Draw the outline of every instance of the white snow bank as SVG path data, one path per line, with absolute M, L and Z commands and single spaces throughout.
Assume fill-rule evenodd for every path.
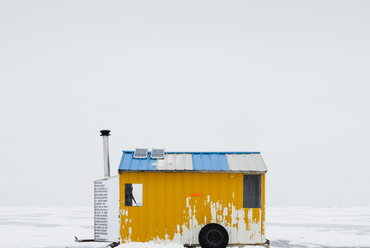
M 148 243 L 130 242 L 132 243 L 122 244 L 117 247 L 122 248 L 185 248 L 183 247 L 185 246 L 174 243 L 162 244 L 157 244 L 149 242 Z M 246 248 L 261 248 L 261 246 L 246 246 Z M 239 246 L 238 248 L 240 248 Z
M 181 245 L 173 243 L 165 244 L 156 244 L 149 242 L 147 243 L 131 242 L 132 243 L 122 244 L 117 247 L 122 248 L 185 248 Z

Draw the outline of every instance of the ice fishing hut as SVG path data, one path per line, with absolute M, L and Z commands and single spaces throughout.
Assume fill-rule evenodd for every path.
M 135 151 L 123 151 L 122 157 L 118 170 L 118 176 L 95 181 L 95 190 L 105 190 L 108 199 L 102 200 L 111 200 L 114 204 L 107 204 L 107 210 L 100 211 L 99 206 L 95 205 L 95 238 L 110 241 L 118 241 L 122 243 L 133 242 L 146 242 L 153 241 L 157 243 L 175 242 L 187 246 L 201 246 L 205 248 L 222 248 L 228 245 L 266 245 L 265 230 L 265 174 L 268 170 L 259 152 L 166 152 L 162 149 L 135 149 Z M 99 224 L 101 214 L 106 216 L 103 221 L 107 221 L 102 229 L 96 229 Z

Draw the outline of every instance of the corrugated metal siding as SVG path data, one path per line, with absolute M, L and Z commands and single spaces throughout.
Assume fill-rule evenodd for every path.
M 147 159 L 139 159 L 133 158 L 134 151 L 123 151 L 121 162 L 119 167 L 119 171 L 153 171 L 157 170 L 164 171 L 214 171 L 220 172 L 224 171 L 247 172 L 254 172 L 265 173 L 267 169 L 260 154 L 258 153 L 222 153 L 218 152 L 208 153 L 204 152 L 200 153 L 196 152 L 190 153 L 166 153 L 164 159 L 150 159 L 150 152 L 148 155 Z
M 174 242 L 180 244 L 199 244 L 198 236 L 202 227 L 210 223 L 217 223 L 225 227 L 229 235 L 229 244 L 260 244 L 265 242 L 264 222 L 265 218 L 265 175 L 261 175 L 262 208 L 243 208 L 243 173 L 181 173 L 159 172 L 155 173 L 147 172 L 126 172 L 120 174 L 120 190 L 121 242 L 148 242 L 163 243 Z M 124 188 L 126 183 L 143 184 L 143 206 L 139 207 L 125 206 L 125 192 Z

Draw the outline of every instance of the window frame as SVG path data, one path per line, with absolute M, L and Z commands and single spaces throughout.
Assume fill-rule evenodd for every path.
M 261 208 L 262 206 L 262 178 L 261 174 L 244 174 L 243 177 L 243 208 Z
M 143 184 L 139 183 L 125 183 L 124 189 L 125 195 L 125 207 L 142 207 L 143 205 Z M 134 186 L 137 185 L 137 187 Z M 138 189 L 139 191 L 139 192 L 137 191 Z

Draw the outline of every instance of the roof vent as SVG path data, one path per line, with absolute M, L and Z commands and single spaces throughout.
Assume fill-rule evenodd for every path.
M 153 159 L 159 159 L 164 158 L 165 149 L 156 149 L 152 148 L 151 157 Z
M 139 158 L 146 159 L 148 154 L 148 148 L 135 148 L 134 157 L 135 158 Z

